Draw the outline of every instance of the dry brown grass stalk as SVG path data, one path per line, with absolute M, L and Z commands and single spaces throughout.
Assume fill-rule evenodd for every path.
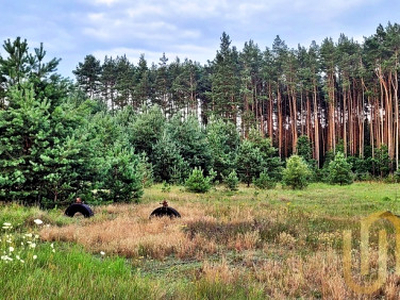
M 52 226 L 41 231 L 41 238 L 47 241 L 64 241 L 80 243 L 89 251 L 96 253 L 103 251 L 108 255 L 119 255 L 136 260 L 146 257 L 163 261 L 170 258 L 185 260 L 205 261 L 200 269 L 194 273 L 195 280 L 202 280 L 210 284 L 217 281 L 229 285 L 241 285 L 247 281 L 262 287 L 265 295 L 274 299 L 291 298 L 357 299 L 380 297 L 391 299 L 399 299 L 400 276 L 390 275 L 385 286 L 371 296 L 359 295 L 350 290 L 344 279 L 343 272 L 341 250 L 334 247 L 341 238 L 339 231 L 313 233 L 316 242 L 310 242 L 310 232 L 302 224 L 306 221 L 303 215 L 290 215 L 286 207 L 278 209 L 269 209 L 262 204 L 250 206 L 236 206 L 211 203 L 185 202 L 182 197 L 173 202 L 183 217 L 178 219 L 160 218 L 149 219 L 149 214 L 155 207 L 150 204 L 128 205 L 110 205 L 96 208 L 96 217 L 92 219 L 79 219 L 73 224 L 60 227 Z M 371 256 L 371 268 L 376 270 L 378 258 L 375 251 Z M 359 265 L 359 253 L 354 251 L 354 266 Z M 394 266 L 394 258 L 390 255 L 389 264 Z M 219 263 L 209 259 L 219 257 Z M 355 267 L 354 274 L 360 271 Z

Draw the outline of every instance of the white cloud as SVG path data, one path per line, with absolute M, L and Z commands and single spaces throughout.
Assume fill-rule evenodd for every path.
M 88 15 L 88 19 L 93 22 L 98 22 L 104 20 L 104 18 L 105 14 L 103 13 L 89 13 Z
M 331 20 L 357 7 L 367 6 L 377 1 L 378 0 L 326 0 L 322 1 L 318 0 L 301 0 L 292 2 L 291 1 L 287 1 L 286 5 L 293 13 L 302 14 L 306 17 L 312 18 L 310 20 L 324 20 L 326 21 Z
M 161 16 L 165 14 L 165 10 L 160 6 L 152 5 L 145 5 L 139 4 L 138 6 L 132 7 L 131 7 L 126 11 L 129 18 L 131 18 L 138 19 L 151 16 L 154 18 L 154 16 Z
M 94 3 L 96 4 L 100 4 L 100 5 L 104 4 L 108 6 L 110 6 L 121 1 L 117 0 L 95 0 Z
M 213 60 L 220 43 L 219 37 L 224 30 L 232 37 L 232 44 L 241 49 L 245 41 L 252 39 L 260 45 L 260 49 L 271 45 L 276 35 L 280 35 L 290 47 L 297 47 L 298 42 L 307 47 L 312 40 L 319 42 L 329 35 L 335 40 L 342 32 L 358 41 L 363 40 L 362 35 L 370 36 L 379 23 L 385 24 L 389 21 L 396 21 L 400 2 L 384 0 L 260 0 L 118 0 L 81 0 L 59 3 L 48 1 L 47 5 L 21 0 L 14 0 L 13 5 L 4 6 L 0 14 L 4 21 L 0 31 L 2 40 L 19 36 L 27 39 L 31 49 L 43 42 L 49 58 L 56 56 L 62 58 L 60 69 L 72 69 L 89 53 L 99 53 L 99 59 L 107 55 L 128 55 L 136 62 L 142 52 L 148 61 L 158 61 L 164 50 L 171 61 L 178 55 L 182 61 L 185 57 L 205 63 L 207 59 Z
M 276 30 L 275 34 L 279 34 L 278 30 L 300 30 L 292 25 L 297 20 L 307 20 L 310 24 L 314 22 L 325 22 L 321 26 L 325 25 L 347 11 L 355 7 L 378 1 L 379 0 L 326 0 L 322 2 L 318 0 L 271 0 L 266 2 L 257 0 L 249 0 L 245 2 L 240 0 L 167 0 L 163 1 L 155 0 L 138 0 L 133 2 L 126 0 L 97 0 L 97 2 L 118 5 L 99 11 L 88 13 L 84 34 L 103 41 L 116 42 L 121 42 L 131 39 L 138 39 L 152 43 L 173 42 L 179 39 L 198 39 L 204 35 L 205 30 L 218 32 L 243 30 L 245 34 L 261 32 L 268 30 Z

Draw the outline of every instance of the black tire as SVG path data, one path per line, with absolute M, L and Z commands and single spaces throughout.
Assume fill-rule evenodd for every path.
M 150 218 L 155 217 L 159 217 L 168 216 L 171 218 L 177 217 L 180 218 L 181 216 L 178 211 L 171 207 L 160 207 L 156 209 L 150 214 Z
M 65 215 L 69 217 L 73 217 L 76 213 L 80 213 L 86 218 L 88 218 L 94 215 L 93 211 L 91 209 L 88 205 L 84 204 L 74 203 L 75 204 L 71 204 L 67 209 L 66 208 Z

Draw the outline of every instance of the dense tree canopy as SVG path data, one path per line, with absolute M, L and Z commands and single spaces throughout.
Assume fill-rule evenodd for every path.
M 309 47 L 300 46 L 291 50 L 278 35 L 270 48 L 261 49 L 252 39 L 245 43 L 242 50 L 236 49 L 227 33 L 223 32 L 215 58 L 202 65 L 189 59 L 169 61 L 164 53 L 158 63 L 149 65 L 142 54 L 135 66 L 126 56 L 106 57 L 101 61 L 92 55 L 87 55 L 74 71 L 76 83 L 55 73 L 59 59 L 46 60 L 46 53 L 42 44 L 31 53 L 27 41 L 20 38 L 4 41 L 5 58 L 0 56 L 0 200 L 16 200 L 44 205 L 53 205 L 71 200 L 77 193 L 96 201 L 137 201 L 142 193 L 142 185 L 150 180 L 184 183 L 197 167 L 207 176 L 214 173 L 219 182 L 233 173 L 248 185 L 259 180 L 274 182 L 281 180 L 284 161 L 288 163 L 283 176 L 286 183 L 295 164 L 307 169 L 307 178 L 321 179 L 337 171 L 339 167 L 360 179 L 373 176 L 384 177 L 399 169 L 400 118 L 399 113 L 399 75 L 400 24 L 390 24 L 377 26 L 376 32 L 360 43 L 341 33 L 337 41 L 328 36 L 320 45 L 313 41 Z M 310 167 L 317 176 L 310 176 Z M 344 183 L 343 179 L 330 181 Z
M 376 149 L 387 145 L 391 171 L 399 169 L 399 149 L 398 74 L 400 39 L 400 25 L 388 23 L 386 27 L 379 25 L 375 34 L 365 38 L 364 44 L 357 42 L 342 33 L 336 42 L 329 36 L 319 45 L 314 42 L 307 48 L 299 45 L 298 49 L 290 49 L 278 35 L 272 43 L 272 47 L 261 50 L 255 42 L 251 40 L 245 43 L 241 52 L 233 45 L 228 33 L 222 33 L 220 46 L 214 59 L 203 66 L 189 60 L 169 62 L 164 53 L 158 64 L 148 68 L 145 58 L 141 55 L 138 66 L 125 62 L 125 67 L 131 71 L 119 71 L 117 67 L 109 69 L 110 61 L 114 61 L 116 65 L 127 58 L 106 59 L 102 68 L 93 67 L 103 84 L 102 99 L 114 109 L 129 105 L 140 111 L 143 104 L 149 105 L 158 104 L 167 118 L 177 113 L 194 114 L 206 125 L 212 116 L 233 122 L 245 138 L 253 126 L 269 138 L 282 159 L 297 153 L 297 139 L 301 136 L 308 137 L 311 147 L 311 157 L 320 168 L 328 151 L 336 152 L 336 146 L 343 140 L 343 155 L 363 158 L 368 147 L 372 148 L 371 157 L 375 157 Z M 84 63 L 78 66 L 76 74 L 83 73 L 88 62 L 87 56 Z M 105 78 L 115 78 L 126 83 L 118 85 Z M 127 99 L 119 102 L 120 97 Z

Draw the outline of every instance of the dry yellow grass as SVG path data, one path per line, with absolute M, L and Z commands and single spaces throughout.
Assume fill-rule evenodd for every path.
M 50 241 L 62 241 L 75 242 L 83 245 L 88 251 L 97 252 L 103 251 L 109 254 L 115 254 L 124 256 L 130 258 L 137 258 L 143 256 L 159 259 L 163 259 L 169 255 L 174 254 L 182 258 L 199 254 L 196 252 L 212 253 L 216 251 L 216 248 L 212 241 L 207 241 L 200 237 L 188 239 L 184 231 L 185 224 L 191 220 L 204 218 L 204 215 L 192 205 L 185 205 L 180 207 L 180 211 L 185 217 L 181 219 L 157 218 L 149 219 L 149 215 L 152 210 L 150 205 L 112 205 L 96 209 L 98 214 L 110 214 L 110 219 L 105 218 L 102 222 L 88 221 L 69 225 L 62 227 L 53 227 L 45 228 L 41 233 L 42 239 Z
M 103 251 L 108 255 L 120 255 L 140 262 L 143 257 L 163 261 L 171 258 L 192 261 L 203 261 L 202 267 L 184 276 L 192 276 L 191 280 L 211 285 L 217 283 L 235 286 L 251 285 L 258 289 L 263 290 L 264 294 L 274 299 L 306 297 L 305 298 L 347 299 L 383 297 L 389 299 L 399 299 L 400 279 L 391 273 L 384 287 L 371 296 L 355 294 L 346 284 L 343 274 L 341 249 L 332 247 L 341 239 L 340 231 L 320 232 L 307 231 L 305 223 L 309 215 L 291 214 L 285 206 L 273 210 L 261 203 L 245 206 L 241 205 L 235 206 L 228 204 L 191 202 L 177 200 L 173 206 L 178 209 L 183 217 L 178 219 L 160 218 L 149 219 L 149 214 L 155 208 L 154 204 L 125 205 L 111 205 L 96 208 L 96 217 L 91 219 L 80 219 L 73 224 L 60 227 L 52 226 L 41 231 L 41 238 L 47 241 L 65 241 L 79 243 L 92 253 Z M 377 267 L 378 255 L 371 255 L 372 269 Z M 316 242 L 309 242 L 311 232 Z M 393 257 L 389 263 L 393 264 Z

